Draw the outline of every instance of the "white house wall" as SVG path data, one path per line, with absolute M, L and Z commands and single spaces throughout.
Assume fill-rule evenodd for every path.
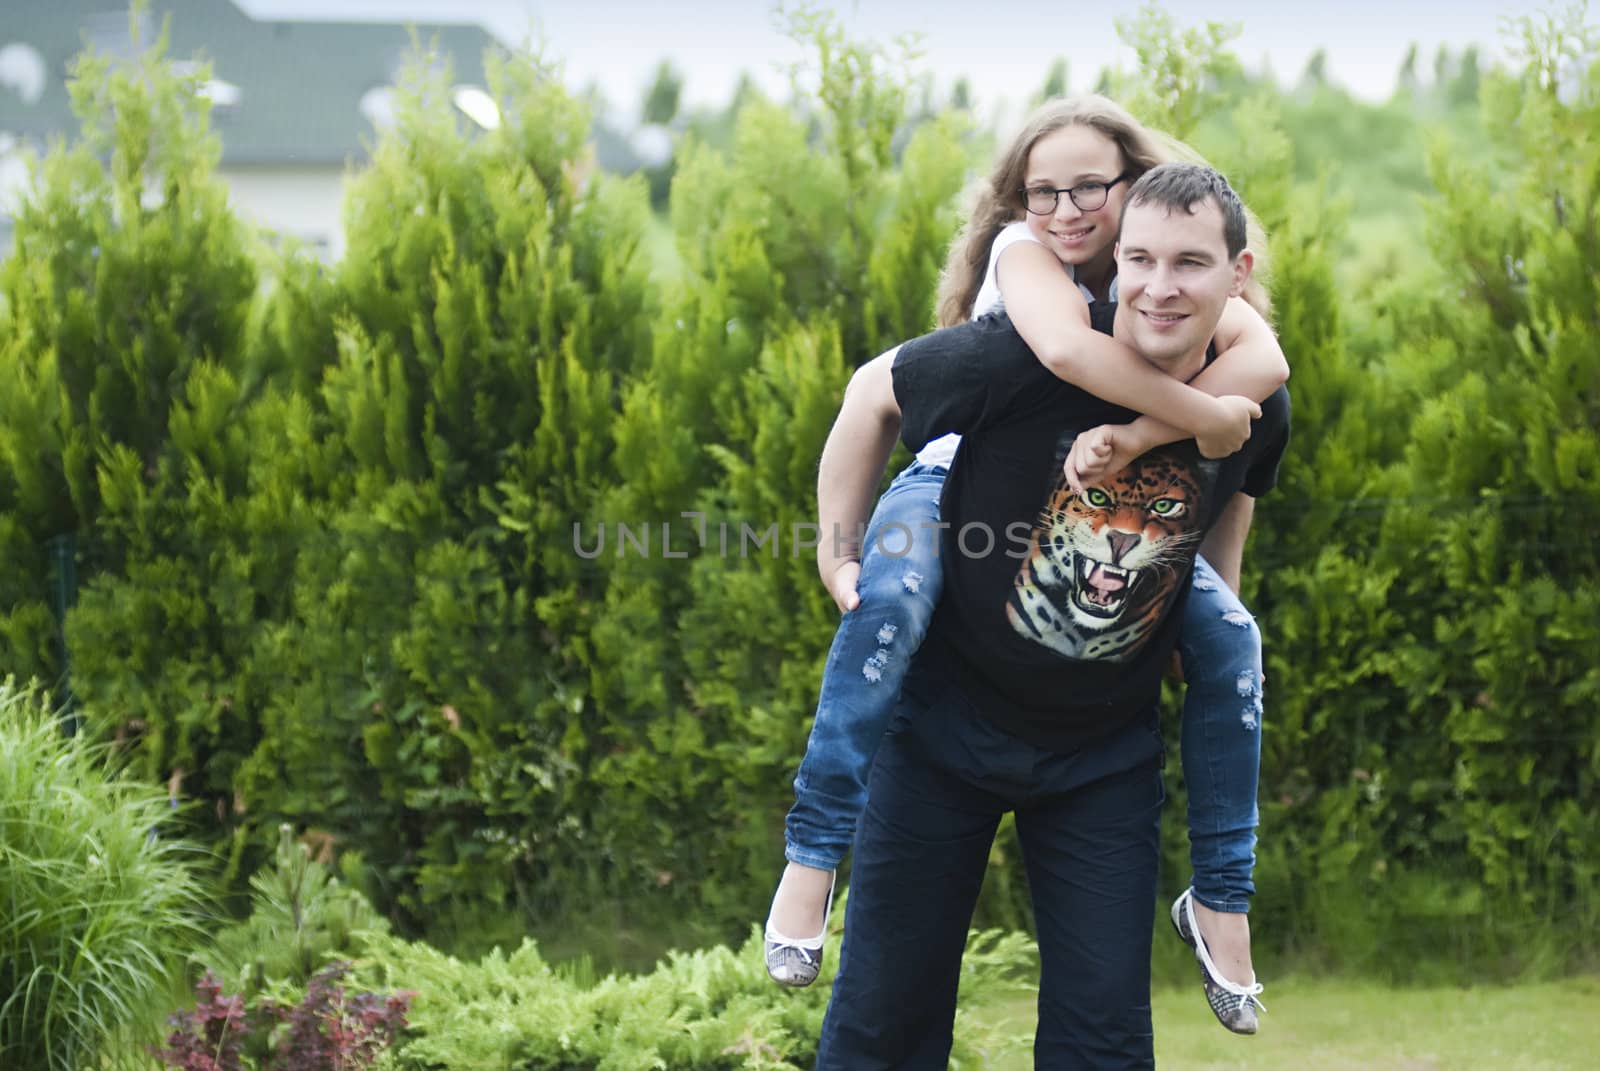
M 342 168 L 277 166 L 222 166 L 218 174 L 228 186 L 232 205 L 241 218 L 265 229 L 295 238 L 326 261 L 335 261 L 342 256 L 345 246 L 340 219 L 345 173 Z

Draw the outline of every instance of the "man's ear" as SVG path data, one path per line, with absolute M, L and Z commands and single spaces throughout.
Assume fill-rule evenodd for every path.
M 1253 253 L 1246 247 L 1234 259 L 1232 267 L 1233 271 L 1233 281 L 1230 288 L 1229 297 L 1235 297 L 1240 296 L 1252 273 L 1254 260 Z

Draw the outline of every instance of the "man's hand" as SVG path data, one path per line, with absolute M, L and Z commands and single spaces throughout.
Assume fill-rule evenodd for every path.
M 857 608 L 861 602 L 856 587 L 861 569 L 860 561 L 846 560 L 839 563 L 832 573 L 823 578 L 830 594 L 841 613 L 847 613 Z
M 1261 416 L 1260 406 L 1249 398 L 1239 395 L 1225 395 L 1217 398 L 1218 408 L 1218 421 L 1203 434 L 1195 436 L 1201 455 L 1207 458 L 1220 458 L 1229 456 L 1241 449 L 1250 436 L 1250 421 Z
M 1085 487 L 1125 468 L 1144 451 L 1143 443 L 1128 425 L 1107 424 L 1096 427 L 1077 436 L 1063 466 L 1063 473 L 1074 492 L 1081 494 Z

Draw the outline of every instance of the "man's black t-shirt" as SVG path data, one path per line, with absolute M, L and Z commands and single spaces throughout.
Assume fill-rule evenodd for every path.
M 1075 436 L 1103 423 L 1124 423 L 1137 416 L 1058 379 L 1043 367 L 1002 313 L 935 332 L 903 344 L 893 364 L 894 389 L 902 412 L 902 439 L 914 449 L 947 432 L 964 436 L 943 492 L 941 558 L 945 587 L 923 656 L 947 661 L 990 719 L 1011 734 L 1054 751 L 1069 752 L 1153 706 L 1180 627 L 1182 603 L 1200 542 L 1235 491 L 1257 496 L 1272 488 L 1288 436 L 1289 396 L 1281 389 L 1267 400 L 1243 451 L 1220 461 L 1202 459 L 1192 440 L 1150 451 L 1122 472 L 1073 495 L 1061 470 Z M 1110 333 L 1116 305 L 1097 304 L 1091 312 L 1096 329 Z

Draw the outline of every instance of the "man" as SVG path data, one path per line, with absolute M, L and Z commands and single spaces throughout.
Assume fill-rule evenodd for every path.
M 1078 432 L 1130 416 L 1052 376 L 1001 315 L 934 332 L 859 369 L 824 452 L 818 483 L 822 532 L 858 532 L 896 436 L 915 446 L 949 431 L 965 435 L 942 500 L 945 594 L 906 683 L 896 721 L 879 749 L 856 842 L 843 955 L 818 1054 L 818 1069 L 943 1068 L 948 1061 L 961 956 L 992 838 L 1002 813 L 1014 810 L 1033 898 L 1041 956 L 1036 1064 L 1043 1068 L 1153 1067 L 1149 998 L 1149 960 L 1158 850 L 1162 748 L 1155 724 L 1160 679 L 1175 641 L 1193 559 L 1208 530 L 1241 542 L 1250 501 L 1271 486 L 1288 431 L 1287 394 L 1268 398 L 1244 451 L 1220 461 L 1204 461 L 1191 442 L 1150 452 L 1120 472 L 1073 491 L 1062 468 Z M 1242 205 L 1220 174 L 1193 165 L 1164 165 L 1143 176 L 1128 194 L 1117 251 L 1121 304 L 1095 307 L 1095 321 L 1176 379 L 1188 380 L 1202 370 L 1222 308 L 1250 276 Z M 818 565 L 840 605 L 854 584 L 856 551 L 825 538 Z M 1207 547 L 1234 561 L 1238 547 Z

